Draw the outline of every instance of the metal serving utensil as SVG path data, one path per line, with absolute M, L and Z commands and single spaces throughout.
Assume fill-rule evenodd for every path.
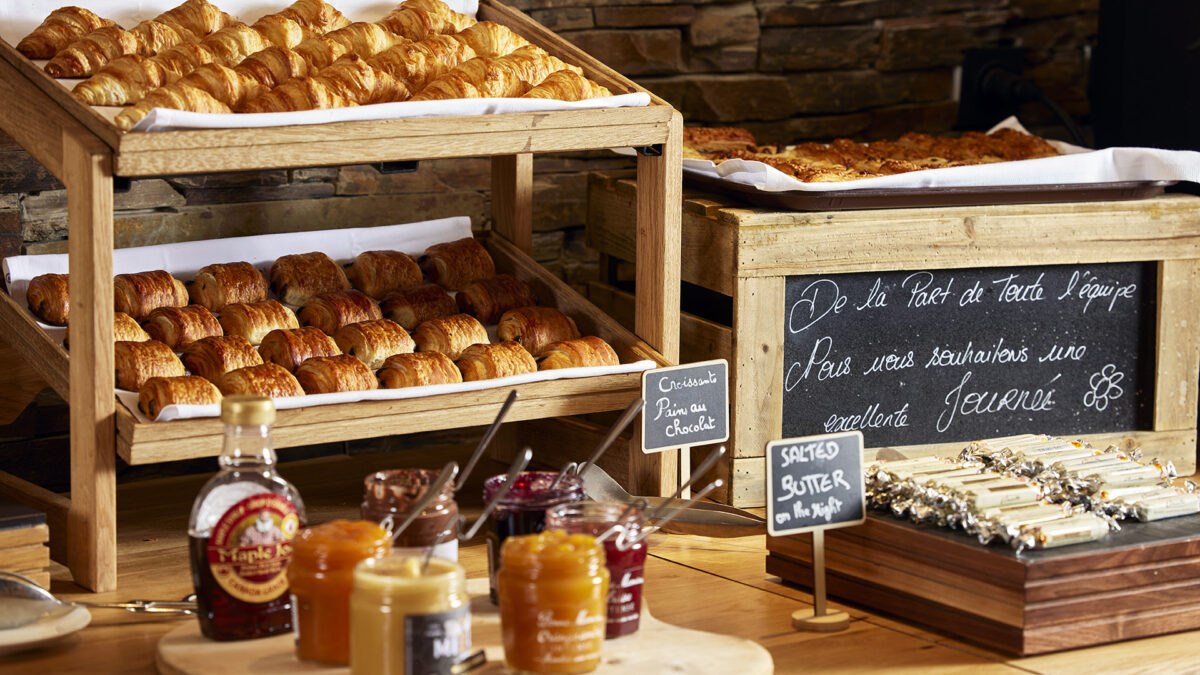
M 47 619 L 53 619 L 68 613 L 77 607 L 119 609 L 134 612 L 164 614 L 195 614 L 197 604 L 193 601 L 169 601 L 135 600 L 123 602 L 90 602 L 61 600 L 31 579 L 13 572 L 0 571 L 0 629 L 13 629 Z

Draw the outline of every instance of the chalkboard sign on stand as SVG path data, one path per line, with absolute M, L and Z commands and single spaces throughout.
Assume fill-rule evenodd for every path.
M 645 453 L 661 452 L 668 449 L 679 448 L 680 483 L 685 483 L 690 477 L 690 446 L 723 442 L 729 438 L 728 361 L 721 359 L 644 371 L 642 381 L 642 397 L 646 403 L 642 418 L 642 448 Z M 688 497 L 691 491 L 685 489 L 683 496 Z
M 824 561 L 824 529 L 862 524 L 865 519 L 865 497 L 862 461 L 863 435 L 859 430 L 841 433 L 785 439 L 768 443 L 766 450 L 768 532 L 772 537 L 812 532 L 814 609 L 793 612 L 792 625 L 800 630 L 829 631 L 841 630 L 849 624 L 846 612 L 826 612 Z

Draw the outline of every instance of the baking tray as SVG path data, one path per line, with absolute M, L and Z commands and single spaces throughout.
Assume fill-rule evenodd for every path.
M 853 189 L 818 192 L 761 190 L 757 187 L 692 172 L 684 169 L 684 182 L 688 187 L 733 197 L 752 205 L 780 210 L 823 211 L 1016 204 L 1132 200 L 1156 196 L 1179 181 L 1135 181 L 1102 183 L 916 188 Z

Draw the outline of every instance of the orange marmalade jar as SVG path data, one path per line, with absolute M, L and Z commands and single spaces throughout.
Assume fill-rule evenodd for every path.
M 568 535 L 558 529 L 537 534 L 508 537 L 503 543 L 497 585 L 505 659 L 508 667 L 522 673 L 555 674 L 574 674 L 591 672 L 599 666 L 605 634 L 605 613 L 610 579 L 603 547 L 590 535 L 578 534 Z
M 346 665 L 349 661 L 349 602 L 355 565 L 364 559 L 385 557 L 391 550 L 391 539 L 388 533 L 376 523 L 365 521 L 336 520 L 319 526 L 304 528 L 293 540 L 294 549 L 287 573 L 292 599 L 298 659 Z

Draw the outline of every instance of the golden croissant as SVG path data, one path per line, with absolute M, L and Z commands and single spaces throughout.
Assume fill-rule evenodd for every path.
M 242 106 L 238 111 L 242 113 L 282 112 L 302 110 L 314 110 L 345 107 L 355 105 L 336 92 L 335 88 L 322 81 L 310 77 L 288 82 Z
M 151 91 L 134 105 L 123 110 L 116 116 L 115 123 L 122 129 L 130 129 L 154 108 L 165 108 L 201 112 L 228 112 L 265 90 L 261 84 L 244 73 L 215 63 L 209 63 L 201 66 L 174 83 Z M 208 96 L 196 95 L 193 90 L 199 90 Z
M 475 24 L 454 35 L 454 39 L 468 46 L 479 56 L 503 56 L 529 44 L 528 41 L 505 26 L 489 21 L 484 21 Z
M 251 101 L 239 110 L 243 112 L 278 112 L 335 107 L 335 103 L 345 106 L 392 102 L 407 100 L 410 95 L 408 89 L 392 76 L 369 65 L 357 55 L 351 54 L 340 59 L 331 66 L 322 69 L 316 77 L 292 80 Z M 322 92 L 320 97 L 309 95 L 313 92 Z
M 230 107 L 215 98 L 210 94 L 202 89 L 188 84 L 169 89 L 163 88 L 155 91 L 162 92 L 150 102 L 146 112 L 155 107 L 204 113 L 232 113 Z M 124 130 L 129 130 L 143 117 L 144 113 L 139 116 L 133 113 L 134 108 L 130 108 L 119 113 L 115 120 L 118 127 Z
M 439 100 L 469 98 L 517 97 L 523 95 L 531 86 L 522 78 L 522 74 L 512 63 L 502 60 L 507 58 L 477 57 L 462 64 L 455 69 L 430 83 L 411 99 L 414 100 Z
M 56 54 L 44 67 L 45 72 L 54 78 L 77 77 L 90 74 L 98 67 L 122 55 L 137 53 L 148 54 L 146 50 L 138 47 L 142 42 L 138 35 L 114 25 L 100 28 L 78 39 Z M 166 30 L 175 30 L 164 25 Z
M 309 71 L 307 62 L 292 49 L 277 44 L 251 55 L 238 64 L 235 70 L 245 74 L 261 84 L 268 90 L 293 79 L 307 76 Z
M 309 64 L 310 71 L 327 67 L 339 58 L 347 54 L 356 54 L 365 58 L 376 54 L 404 40 L 402 37 L 377 24 L 356 21 L 341 29 L 308 39 L 295 47 L 295 51 Z
M 578 101 L 593 98 L 612 96 L 612 91 L 571 70 L 561 70 L 551 74 L 539 85 L 530 89 L 523 98 L 535 98 L 552 99 L 566 101 Z
M 389 74 L 405 84 L 414 93 L 424 88 L 430 82 L 476 56 L 472 48 L 456 36 L 436 35 L 417 42 L 403 41 L 369 58 L 367 63 Z
M 323 0 L 298 0 L 291 5 L 275 15 L 294 21 L 304 27 L 320 33 L 324 33 L 344 27 L 351 22 L 339 10 Z
M 421 40 L 436 34 L 450 34 L 459 32 L 475 23 L 474 19 L 466 15 L 453 11 L 442 0 L 407 0 L 378 22 L 389 30 L 412 40 Z
M 43 22 L 30 33 L 19 41 L 16 47 L 19 52 L 30 59 L 49 59 L 54 57 L 58 52 L 77 39 L 101 27 L 117 25 L 113 21 L 100 17 L 88 9 L 74 6 L 67 6 L 52 11 Z

